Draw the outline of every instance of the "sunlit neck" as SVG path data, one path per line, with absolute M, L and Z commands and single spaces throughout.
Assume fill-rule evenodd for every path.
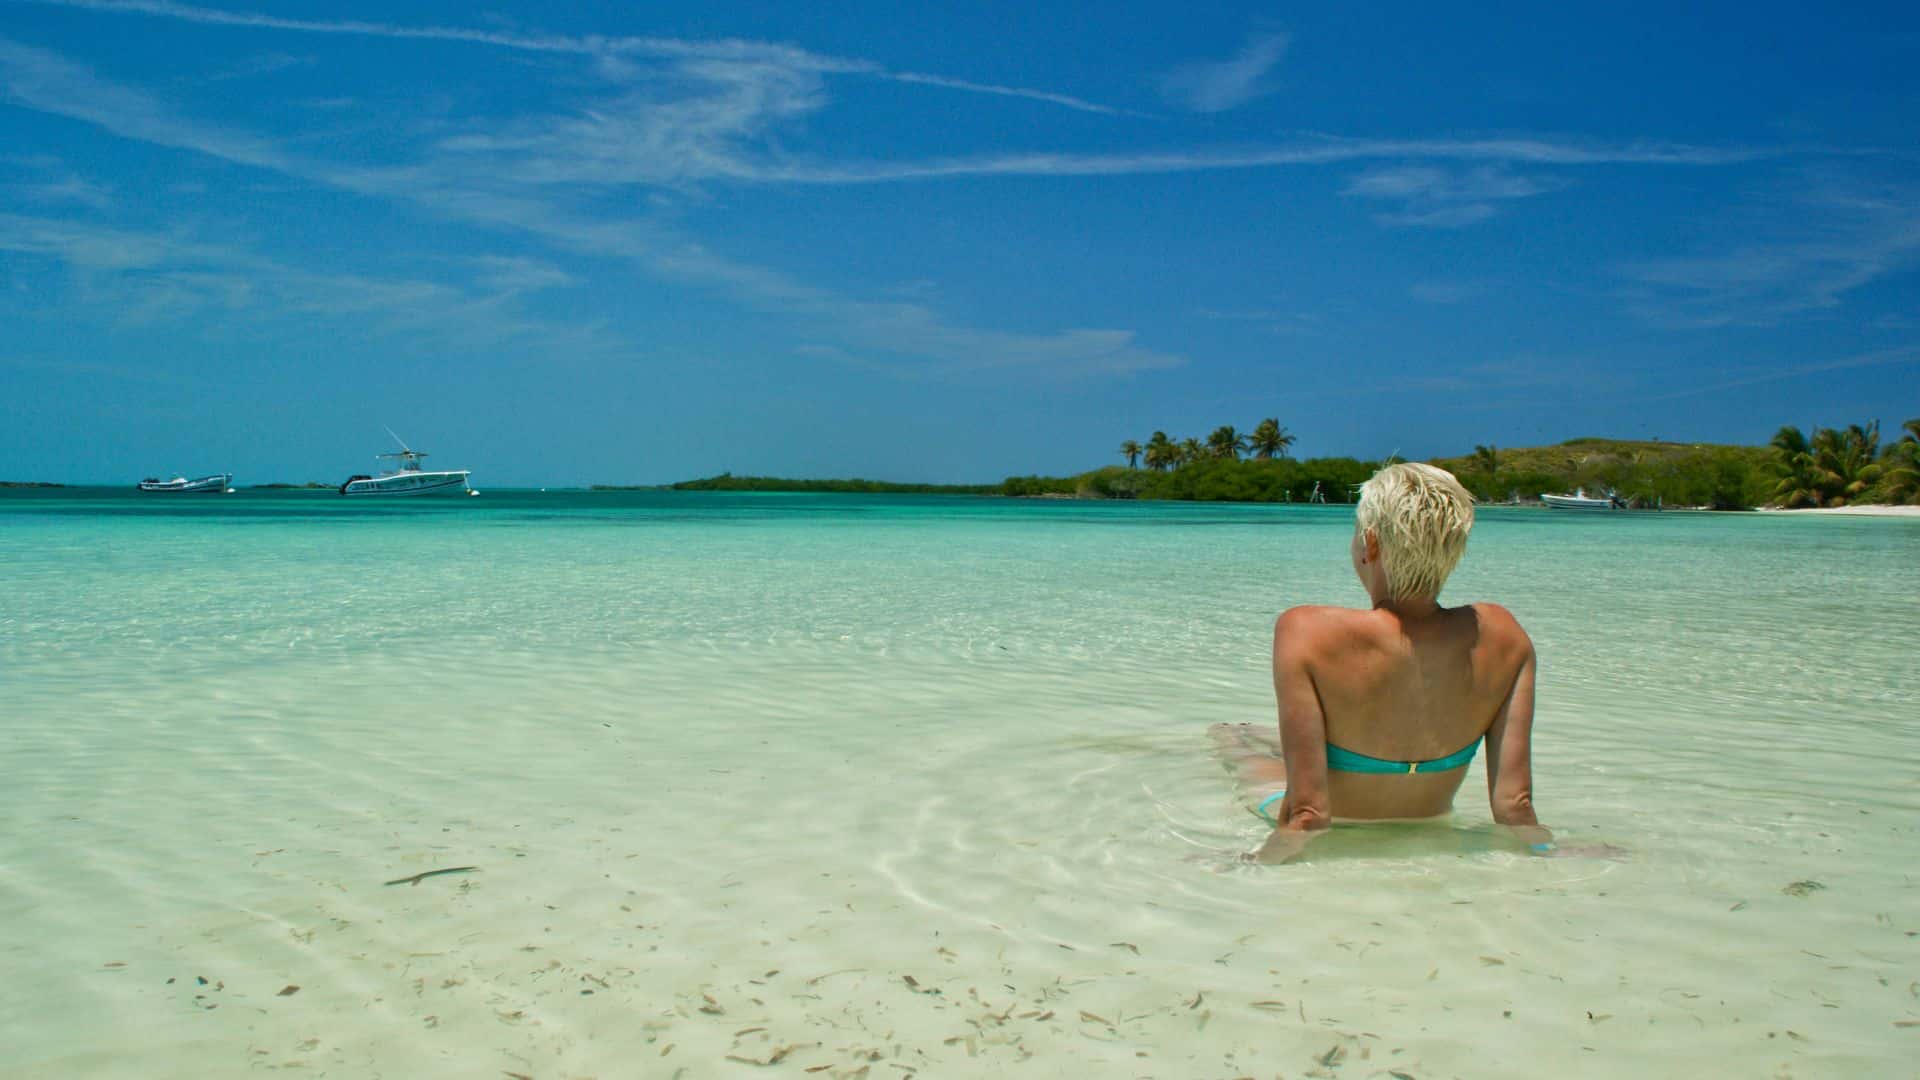
M 1441 609 L 1435 598 L 1395 600 L 1382 597 L 1374 599 L 1373 608 L 1377 610 L 1384 610 L 1406 619 L 1418 619 L 1432 616 Z

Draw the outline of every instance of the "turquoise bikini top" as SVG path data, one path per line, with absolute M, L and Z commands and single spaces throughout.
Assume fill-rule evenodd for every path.
M 1461 750 L 1440 758 L 1414 762 L 1392 761 L 1361 754 L 1327 743 L 1326 748 L 1327 767 L 1333 771 L 1380 774 L 1402 774 L 1446 771 L 1467 766 L 1475 756 L 1481 740 L 1477 739 Z
M 1477 739 L 1463 749 L 1440 758 L 1412 762 L 1392 761 L 1353 752 L 1329 743 L 1325 747 L 1328 770 L 1355 773 L 1388 774 L 1404 774 L 1447 771 L 1467 766 L 1474 758 L 1481 740 Z M 1251 812 L 1270 825 L 1280 825 L 1267 811 L 1271 804 L 1285 797 L 1285 789 L 1269 793 Z

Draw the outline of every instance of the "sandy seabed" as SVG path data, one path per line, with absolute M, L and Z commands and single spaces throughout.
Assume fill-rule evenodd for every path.
M 951 1077 L 1418 1078 L 1905 1076 L 1920 1045 L 1919 673 L 1912 663 L 1920 530 L 1816 517 L 1790 526 L 1738 514 L 1486 514 L 1448 596 L 1508 603 L 1541 656 L 1534 794 L 1564 846 L 1614 844 L 1622 859 L 1530 858 L 1492 844 L 1482 756 L 1444 826 L 1337 828 L 1296 865 L 1252 868 L 1237 859 L 1265 836 L 1204 736 L 1214 721 L 1274 722 L 1268 653 L 1274 612 L 1298 602 L 1353 602 L 1350 510 L 1036 501 L 495 493 L 451 506 L 364 507 L 354 500 L 251 494 L 155 509 L 126 493 L 62 495 L 0 517 L 0 1078 L 516 1077 L 538 1080 Z

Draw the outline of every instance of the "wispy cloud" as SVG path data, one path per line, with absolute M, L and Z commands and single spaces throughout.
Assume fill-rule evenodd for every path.
M 474 257 L 469 261 L 474 268 L 477 282 L 490 291 L 503 294 L 529 293 L 571 286 L 579 282 L 575 276 L 546 261 L 522 256 L 504 256 L 490 255 Z
M 1354 178 L 1345 189 L 1346 196 L 1399 203 L 1399 210 L 1375 216 L 1382 225 L 1455 229 L 1483 221 L 1495 215 L 1498 202 L 1531 197 L 1553 189 L 1556 184 L 1536 177 L 1518 175 L 1497 166 L 1483 166 L 1462 170 L 1422 165 L 1405 165 L 1372 170 Z
M 1437 305 L 1451 305 L 1463 303 L 1487 294 L 1487 286 L 1482 282 L 1449 279 L 1424 281 L 1414 284 L 1409 291 L 1412 298 L 1422 303 Z
M 149 268 L 159 264 L 174 242 L 162 234 L 0 212 L 0 249 L 23 254 L 52 257 L 70 266 L 84 270 L 128 270 Z
M 1637 397 L 1642 401 L 1670 400 L 1828 373 L 1842 370 L 1920 364 L 1920 346 L 1905 346 L 1844 357 L 1840 359 L 1777 367 L 1755 372 L 1748 372 L 1712 382 L 1666 393 Z
M 55 53 L 0 37 L 0 101 L 89 122 L 121 136 L 160 145 L 193 150 L 238 163 L 289 172 L 293 163 L 269 141 L 210 128 L 178 118 L 147 95 L 97 77 L 88 69 Z
M 1295 142 L 1256 148 L 1093 154 L 1042 152 L 1004 154 L 915 161 L 833 163 L 730 161 L 729 178 L 772 183 L 829 184 L 883 183 L 986 176 L 1109 176 L 1303 167 L 1370 161 L 1448 161 L 1550 166 L 1636 165 L 1654 167 L 1723 166 L 1785 154 L 1776 149 L 1706 147 L 1658 142 L 1605 143 L 1540 137 L 1477 139 L 1362 139 L 1310 136 Z
M 1290 41 L 1289 36 L 1280 32 L 1257 35 L 1235 56 L 1228 60 L 1192 62 L 1177 67 L 1162 79 L 1162 94 L 1173 103 L 1196 112 L 1211 113 L 1233 109 L 1272 92 L 1270 73 L 1284 56 Z
M 1525 354 L 1500 360 L 1465 363 L 1446 371 L 1384 380 L 1385 387 L 1400 392 L 1485 394 L 1495 389 L 1505 392 L 1538 390 L 1548 388 L 1579 389 L 1584 393 L 1624 387 L 1629 381 L 1626 376 L 1594 363 L 1591 357 Z
M 205 76 L 208 82 L 220 82 L 261 77 L 300 67 L 309 67 L 315 64 L 315 58 L 311 56 L 300 56 L 276 52 L 254 54 L 237 63 Z
M 52 260 L 74 274 L 63 302 L 98 311 L 107 323 L 137 328 L 200 319 L 217 325 L 264 330 L 317 318 L 329 319 L 338 334 L 425 335 L 438 342 L 489 344 L 521 342 L 574 353 L 625 348 L 596 324 L 561 323 L 528 315 L 515 305 L 520 294 L 571 282 L 566 274 L 536 261 L 510 257 L 471 259 L 466 281 L 307 270 L 235 245 L 207 240 L 183 230 L 157 231 L 0 213 L 0 251 Z
M 1433 411 L 1483 411 L 1492 404 L 1519 405 L 1546 390 L 1555 395 L 1536 399 L 1542 403 L 1565 402 L 1571 396 L 1582 401 L 1597 393 L 1624 392 L 1636 384 L 1631 375 L 1596 364 L 1591 356 L 1523 354 L 1492 361 L 1438 360 L 1415 371 L 1376 374 L 1362 382 L 1304 383 L 1289 390 L 1290 399 L 1351 399 L 1413 393 L 1433 397 L 1420 408 Z
M 11 181 L 0 180 L 0 190 L 25 203 L 79 205 L 95 210 L 104 210 L 112 205 L 112 189 L 87 178 L 68 168 L 59 158 L 49 155 L 10 155 L 0 158 L 0 166 L 13 166 L 22 177 Z
M 1201 308 L 1194 313 L 1197 317 L 1215 321 L 1250 323 L 1256 324 L 1277 335 L 1286 336 L 1312 335 L 1324 331 L 1327 320 L 1323 315 L 1307 311 L 1257 308 L 1247 309 L 1229 309 Z
M 735 260 L 653 222 L 584 220 L 539 203 L 468 191 L 457 196 L 444 192 L 436 201 L 468 219 L 531 234 L 550 245 L 582 255 L 625 260 L 658 277 L 718 290 L 758 309 L 787 315 L 824 342 L 895 369 L 952 374 L 1014 368 L 1054 375 L 1126 374 L 1182 366 L 1186 358 L 1142 345 L 1133 330 L 1110 328 L 1078 328 L 1046 333 L 1017 333 L 957 324 L 929 305 L 904 299 L 881 300 L 852 297 L 804 282 L 780 271 Z
M 1039 152 L 989 154 L 914 161 L 830 161 L 772 149 L 775 134 L 827 104 L 825 75 L 835 72 L 879 72 L 877 64 L 820 57 L 792 47 L 733 41 L 692 42 L 645 38 L 563 38 L 441 28 L 410 29 L 361 22 L 318 22 L 183 6 L 160 0 L 51 0 L 100 10 L 148 13 L 222 24 L 495 43 L 592 55 L 616 45 L 671 59 L 665 74 L 614 86 L 611 94 L 585 107 L 446 137 L 435 148 L 476 168 L 529 183 L 682 184 L 713 180 L 769 184 L 874 184 L 989 176 L 1097 176 L 1277 168 L 1365 161 L 1446 161 L 1569 167 L 1600 165 L 1723 166 L 1780 154 L 1780 149 L 1700 146 L 1653 141 L 1607 142 L 1545 137 L 1449 139 L 1353 139 L 1310 135 L 1276 146 L 1102 154 Z M 0 39 L 0 84 L 20 103 L 100 124 L 121 134 L 165 145 L 187 146 L 181 123 L 124 91 L 111 101 L 107 83 L 89 87 L 90 73 L 51 53 Z M 199 146 L 230 160 L 285 170 L 284 154 L 263 140 L 201 129 Z M 1437 191 L 1426 203 L 1407 207 L 1405 214 L 1455 218 L 1487 203 Z M 1041 93 L 913 74 L 902 80 L 1026 97 Z
M 105 209 L 112 204 L 111 190 L 77 175 L 72 175 L 55 180 L 9 185 L 5 188 L 27 201 L 76 204 L 95 209 Z
M 626 261 L 659 278 L 721 290 L 756 308 L 788 314 L 846 347 L 929 370 L 960 371 L 1016 366 L 1060 374 L 1121 374 L 1183 365 L 1184 357 L 1143 346 L 1131 329 L 1077 328 L 1050 333 L 1014 333 L 956 324 L 925 304 L 861 299 L 813 286 L 778 271 L 731 259 L 658 222 L 632 218 L 588 218 L 562 208 L 535 183 L 501 184 L 491 168 L 452 168 L 446 158 L 412 166 L 338 166 L 299 157 L 270 142 L 185 120 L 142 92 L 114 83 L 54 54 L 0 40 L 0 85 L 15 103 L 93 123 L 120 136 L 185 149 L 366 195 L 408 203 L 438 215 L 534 237 L 556 251 Z M 691 117 L 677 129 L 680 150 L 719 154 L 730 132 L 755 122 L 758 112 L 725 94 L 690 105 Z M 590 131 L 584 145 L 601 145 L 617 164 L 619 149 Z M 748 77 L 746 87 L 767 85 L 757 77 Z
M 1627 285 L 1621 292 L 1631 311 L 1655 324 L 1679 328 L 1711 328 L 1732 325 L 1767 326 L 1798 316 L 1836 310 L 1848 295 L 1883 277 L 1920 265 L 1920 191 L 1900 190 L 1863 193 L 1844 181 L 1826 180 L 1778 203 L 1768 202 L 1762 224 L 1745 230 L 1746 238 L 1724 252 L 1634 262 L 1618 268 Z
M 694 40 L 644 36 L 561 35 L 513 32 L 453 26 L 414 26 L 366 20 L 301 19 L 250 12 L 238 12 L 161 0 L 29 0 L 36 3 L 115 14 L 135 14 L 203 24 L 288 32 L 443 42 L 534 52 L 582 55 L 603 62 L 603 72 L 621 73 L 623 57 L 649 57 L 679 60 L 704 59 L 779 66 L 798 71 L 868 76 L 902 83 L 1036 101 L 1089 113 L 1116 114 L 1122 110 L 1066 94 L 1024 87 L 989 84 L 932 74 L 892 70 L 867 60 L 827 56 L 785 44 L 731 39 Z
M 276 140 L 191 119 L 149 94 L 105 78 L 57 53 L 0 38 L 0 100 L 82 121 L 122 137 L 189 151 L 535 240 L 552 253 L 622 260 L 656 278 L 724 292 L 752 308 L 789 315 L 810 336 L 860 355 L 930 370 L 1024 365 L 1043 370 L 1128 372 L 1179 365 L 1181 356 L 1143 344 L 1129 328 L 1096 327 L 1023 334 L 959 324 L 928 303 L 900 297 L 872 299 L 829 290 L 704 246 L 664 219 L 646 216 L 647 198 L 673 198 L 721 184 L 869 184 L 999 176 L 1073 177 L 1381 163 L 1350 181 L 1348 195 L 1392 207 L 1379 215 L 1384 224 L 1457 226 L 1485 219 L 1499 202 L 1529 197 L 1563 182 L 1541 172 L 1594 166 L 1715 167 L 1780 154 L 1778 149 L 1527 136 L 1450 139 L 1351 139 L 1311 135 L 1264 147 L 1121 153 L 1002 153 L 908 161 L 835 161 L 786 148 L 805 141 L 806 120 L 829 105 L 828 77 L 854 73 L 989 94 L 1047 98 L 1043 92 L 888 71 L 871 62 L 820 56 L 792 46 L 734 40 L 574 37 L 237 13 L 154 0 L 53 0 L 67 6 L 269 30 L 445 41 L 588 57 L 599 78 L 569 83 L 563 104 L 510 121 L 422 121 L 387 159 L 331 159 L 294 139 Z M 644 76 L 603 62 L 646 59 Z
M 721 179 L 751 179 L 757 170 L 756 151 L 780 128 L 822 107 L 827 97 L 819 72 L 800 68 L 704 59 L 679 66 L 678 77 L 623 91 L 586 112 L 536 117 L 443 139 L 435 146 L 441 165 L 458 172 L 480 172 L 529 184 L 630 184 L 669 185 Z
M 47 5 L 115 14 L 136 14 L 210 25 L 317 34 L 447 42 L 517 50 L 594 56 L 622 54 L 675 56 L 700 55 L 815 65 L 829 70 L 844 67 L 846 63 L 787 46 L 731 39 L 694 42 L 670 38 L 579 36 L 527 33 L 452 26 L 413 26 L 365 20 L 300 19 L 254 12 L 240 12 L 161 0 L 29 0 Z

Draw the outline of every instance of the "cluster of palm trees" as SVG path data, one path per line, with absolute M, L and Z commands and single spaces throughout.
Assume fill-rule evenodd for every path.
M 1289 449 L 1296 440 L 1274 417 L 1261 420 L 1251 434 L 1242 434 L 1232 425 L 1223 425 L 1215 429 L 1204 442 L 1196 438 L 1172 439 L 1163 431 L 1155 431 L 1145 444 L 1129 439 L 1120 444 L 1119 453 L 1127 460 L 1129 468 L 1138 468 L 1143 460 L 1147 470 L 1163 471 L 1206 460 L 1239 460 L 1243 454 L 1250 453 L 1255 459 L 1266 460 L 1287 456 Z
M 1774 495 L 1784 507 L 1835 507 L 1861 502 L 1908 502 L 1920 500 L 1920 418 L 1905 421 L 1902 438 L 1882 448 L 1878 420 L 1841 429 L 1818 428 L 1810 438 L 1797 427 L 1783 426 L 1771 441 L 1779 480 Z

